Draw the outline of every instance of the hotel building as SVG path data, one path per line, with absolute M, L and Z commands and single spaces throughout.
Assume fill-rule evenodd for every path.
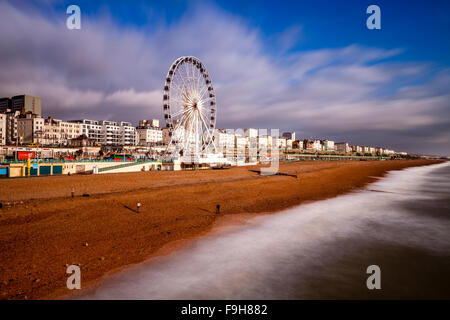
M 119 122 L 103 120 L 99 121 L 95 120 L 84 119 L 82 120 L 72 120 L 71 123 L 76 123 L 80 124 L 81 134 L 83 134 L 97 143 L 107 146 L 132 145 L 136 145 L 138 141 L 139 137 L 135 129 L 130 122 Z

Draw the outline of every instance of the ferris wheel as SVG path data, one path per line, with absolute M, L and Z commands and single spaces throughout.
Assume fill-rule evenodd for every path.
M 175 154 L 182 156 L 188 154 L 200 155 L 206 153 L 215 148 L 214 139 L 214 134 L 217 110 L 215 93 L 213 88 L 211 79 L 205 66 L 198 58 L 191 56 L 179 57 L 171 66 L 167 74 L 165 82 L 163 98 L 163 109 L 166 126 L 169 130 L 170 142 L 167 149 L 172 148 Z

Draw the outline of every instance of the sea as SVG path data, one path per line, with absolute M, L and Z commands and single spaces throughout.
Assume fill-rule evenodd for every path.
M 107 277 L 96 287 L 81 292 L 76 298 L 87 299 L 450 299 L 450 162 L 444 163 L 389 172 L 386 176 L 360 190 L 330 199 L 305 204 L 274 214 L 258 217 L 246 224 L 200 238 L 182 249 L 166 256 L 143 263 Z M 378 267 L 377 278 L 379 288 L 368 288 L 367 281 L 373 274 L 366 269 L 374 265 Z

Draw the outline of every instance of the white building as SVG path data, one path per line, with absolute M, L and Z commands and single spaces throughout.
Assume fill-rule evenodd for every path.
M 326 151 L 335 151 L 335 145 L 334 141 L 330 140 L 324 140 L 322 141 L 323 145 L 323 150 Z
M 293 140 L 291 139 L 287 139 L 286 142 L 286 148 L 288 149 L 292 149 L 293 145 Z
M 214 142 L 219 152 L 223 152 L 224 154 L 228 151 L 229 153 L 232 149 L 234 153 L 235 143 L 235 135 L 231 131 L 227 131 L 223 129 L 219 129 L 214 131 Z
M 6 145 L 6 135 L 7 129 L 6 125 L 7 121 L 7 115 L 5 114 L 0 113 L 0 144 L 1 146 Z
M 79 123 L 67 122 L 49 117 L 43 121 L 44 123 L 42 133 L 34 142 L 37 142 L 44 145 L 67 145 L 69 139 L 73 139 L 79 137 L 82 133 L 81 126 Z
M 7 112 L 6 115 L 6 145 L 13 145 L 17 143 L 18 133 L 18 127 L 17 129 L 18 124 L 18 120 L 20 115 L 20 111 L 15 111 L 13 112 Z
M 316 151 L 322 151 L 322 145 L 320 140 L 319 139 L 315 139 L 317 140 L 314 140 L 312 145 L 312 149 Z
M 147 146 L 155 144 L 158 144 L 163 142 L 163 132 L 161 128 L 153 127 L 137 127 L 136 130 L 139 136 L 138 144 L 141 146 Z
M 151 127 L 158 128 L 160 127 L 159 120 L 157 119 L 152 119 L 150 120 L 140 120 L 139 123 L 139 127 Z
M 240 150 L 244 149 L 248 147 L 248 139 L 249 138 L 238 135 L 235 135 L 235 147 Z
M 101 127 L 101 131 L 103 138 L 103 139 L 99 141 L 102 145 L 120 145 L 121 143 L 121 134 L 122 134 L 120 126 L 116 122 L 112 121 L 103 120 L 98 122 Z
M 285 149 L 286 147 L 286 139 L 282 137 L 274 137 L 272 147 L 274 148 Z
M 258 136 L 258 129 L 251 128 L 248 128 L 244 129 L 244 136 L 251 138 L 257 138 Z
M 104 137 L 102 133 L 102 127 L 99 123 L 99 121 L 93 120 L 84 119 L 82 120 L 74 120 L 69 122 L 75 123 L 79 123 L 80 125 L 81 132 L 82 136 L 83 134 L 87 136 L 88 138 L 93 140 L 97 142 L 98 143 L 103 140 Z
M 267 149 L 269 144 L 268 141 L 268 137 L 271 137 L 266 135 L 265 135 L 261 135 L 257 137 L 258 149 Z
M 355 145 L 350 147 L 352 148 L 352 152 L 358 153 L 362 153 L 363 152 L 363 148 L 361 146 Z
M 120 129 L 120 132 L 119 145 L 128 145 L 132 146 L 137 145 L 138 141 L 138 135 L 136 131 L 136 128 L 129 122 L 123 122 L 123 121 L 117 123 Z
M 115 146 L 122 145 L 137 145 L 138 139 L 139 137 L 134 126 L 129 122 L 119 122 L 103 120 L 99 121 L 95 120 L 82 119 L 84 120 L 74 120 L 69 122 L 80 124 L 81 133 L 94 140 L 94 141 L 103 145 Z

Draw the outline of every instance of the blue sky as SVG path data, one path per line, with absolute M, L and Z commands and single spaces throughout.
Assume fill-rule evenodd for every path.
M 238 16 L 251 26 L 261 31 L 263 35 L 269 38 L 291 27 L 302 26 L 302 32 L 291 50 L 307 50 L 328 47 L 340 47 L 355 43 L 367 46 L 390 48 L 404 48 L 405 52 L 399 59 L 409 59 L 431 61 L 444 64 L 450 64 L 450 20 L 448 16 L 450 9 L 450 1 L 444 0 L 422 1 L 412 0 L 380 1 L 366 0 L 350 0 L 282 1 L 162 1 L 134 0 L 131 6 L 130 1 L 88 1 L 51 1 L 54 11 L 63 11 L 71 4 L 78 4 L 83 10 L 83 14 L 94 17 L 109 15 L 118 23 L 125 27 L 146 28 L 150 25 L 164 22 L 168 24 L 175 22 L 191 9 L 199 7 L 215 7 Z M 366 8 L 372 4 L 378 5 L 382 12 L 382 30 L 376 31 L 369 30 L 364 26 L 367 17 Z M 41 10 L 46 11 L 47 7 L 40 5 Z
M 86 118 L 136 121 L 143 118 L 162 118 L 161 91 L 165 74 L 172 61 L 183 55 L 196 55 L 208 66 L 216 90 L 218 107 L 217 127 L 228 128 L 247 127 L 293 129 L 301 138 L 328 138 L 348 141 L 352 144 L 385 146 L 401 151 L 443 154 L 450 154 L 450 119 L 449 94 L 450 80 L 449 1 L 278 1 L 69 1 L 48 0 L 44 1 L 0 1 L 0 40 L 4 45 L 0 52 L 0 96 L 27 92 L 43 97 L 44 113 L 65 119 Z M 65 28 L 66 9 L 69 4 L 79 4 L 82 14 L 82 30 L 70 31 Z M 381 30 L 367 30 L 365 9 L 373 3 L 381 8 Z

